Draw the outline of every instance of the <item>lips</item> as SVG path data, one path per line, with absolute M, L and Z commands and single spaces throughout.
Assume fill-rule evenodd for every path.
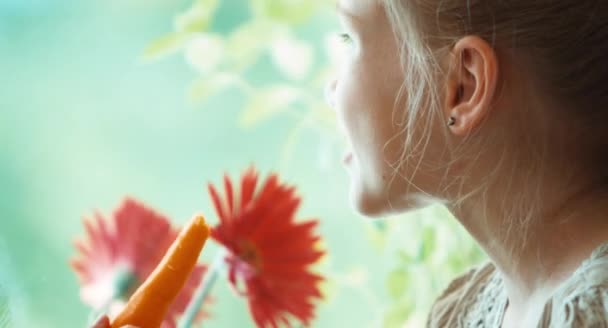
M 352 152 L 348 152 L 344 157 L 343 161 L 345 165 L 346 164 L 350 164 L 352 162 L 353 156 Z

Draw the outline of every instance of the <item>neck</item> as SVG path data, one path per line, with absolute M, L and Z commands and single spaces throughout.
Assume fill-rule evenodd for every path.
M 516 192 L 516 187 L 506 190 L 504 183 L 479 196 L 472 196 L 458 206 L 449 206 L 450 209 L 486 252 L 502 276 L 506 289 L 510 308 L 515 308 L 517 312 L 532 310 L 534 304 L 544 304 L 558 285 L 569 277 L 580 264 L 599 244 L 608 240 L 608 211 L 607 192 L 600 193 L 594 184 L 572 184 L 577 179 L 565 179 L 556 175 L 553 179 L 547 175 L 539 189 L 541 197 L 526 206 L 525 202 L 528 195 L 523 193 L 533 182 L 522 179 L 519 184 L 515 182 L 511 186 L 521 186 L 520 192 Z M 520 210 L 510 211 L 506 209 L 505 204 L 513 204 Z

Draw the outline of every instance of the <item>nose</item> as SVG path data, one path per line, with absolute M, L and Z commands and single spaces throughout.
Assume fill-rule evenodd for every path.
M 325 96 L 327 104 L 333 109 L 335 109 L 335 100 L 334 96 L 337 84 L 337 79 L 333 79 L 326 85 L 325 90 Z

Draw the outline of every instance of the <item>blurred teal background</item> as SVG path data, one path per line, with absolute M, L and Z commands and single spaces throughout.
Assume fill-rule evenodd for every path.
M 89 311 L 80 301 L 76 277 L 67 264 L 74 251 L 72 241 L 83 234 L 82 219 L 97 209 L 108 216 L 126 194 L 138 199 L 181 224 L 201 210 L 215 223 L 206 190 L 206 182 L 219 182 L 225 171 L 235 176 L 252 163 L 264 174 L 277 170 L 287 183 L 296 185 L 304 200 L 298 216 L 319 218 L 329 256 L 319 267 L 330 279 L 324 287 L 327 297 L 319 306 L 313 327 L 420 327 L 433 298 L 455 274 L 484 257 L 446 210 L 436 207 L 381 221 L 361 218 L 351 210 L 348 200 L 348 179 L 341 165 L 341 144 L 331 125 L 331 112 L 323 106 L 322 86 L 330 61 L 324 45 L 328 35 L 338 30 L 331 3 L 309 1 L 309 11 L 299 16 L 283 8 L 280 1 L 223 0 L 213 13 L 213 21 L 199 32 L 225 36 L 248 20 L 274 20 L 313 51 L 310 73 L 304 77 L 288 77 L 264 49 L 237 72 L 253 85 L 285 86 L 305 91 L 307 100 L 263 112 L 272 105 L 255 99 L 257 90 L 244 91 L 232 85 L 197 97 L 197 86 L 213 79 L 214 74 L 195 69 L 182 46 L 163 56 L 155 53 L 142 60 L 146 51 L 159 52 L 149 45 L 175 30 L 174 19 L 192 7 L 190 0 L 116 0 L 94 1 L 54 0 L 0 0 L 0 288 L 0 307 L 6 294 L 14 327 L 84 327 Z M 226 284 L 218 284 L 213 291 L 215 302 L 205 327 L 253 327 L 244 301 L 230 291 Z M 252 32 L 239 39 L 253 44 L 260 36 Z M 209 247 L 202 257 L 208 261 L 217 248 Z

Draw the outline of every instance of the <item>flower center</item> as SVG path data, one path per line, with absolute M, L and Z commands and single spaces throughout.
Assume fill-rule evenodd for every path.
M 127 269 L 123 268 L 117 273 L 114 279 L 113 285 L 115 289 L 115 294 L 113 298 L 123 300 L 128 300 L 138 286 L 138 279 L 134 273 Z
M 253 267 L 258 272 L 261 268 L 261 258 L 256 248 L 253 244 L 249 242 L 244 242 L 241 246 L 238 256 L 241 260 L 247 263 Z

